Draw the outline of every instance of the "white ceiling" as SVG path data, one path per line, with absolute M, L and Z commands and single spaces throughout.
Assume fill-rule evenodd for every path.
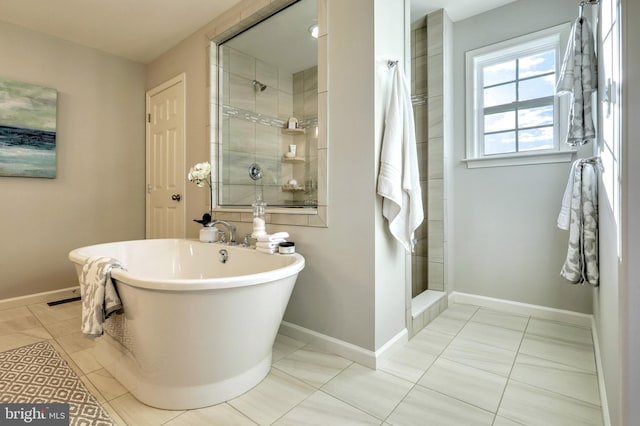
M 240 2 L 239 0 L 0 0 L 0 20 L 21 26 L 142 63 L 148 63 L 231 7 Z M 444 7 L 452 20 L 456 21 L 508 3 L 515 0 L 411 0 L 412 22 L 431 12 Z

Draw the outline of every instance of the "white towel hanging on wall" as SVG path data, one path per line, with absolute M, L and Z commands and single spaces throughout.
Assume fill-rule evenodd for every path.
M 398 62 L 393 68 L 393 75 L 390 99 L 386 115 L 379 174 L 377 188 L 378 194 L 383 197 L 382 215 L 387 219 L 390 232 L 403 246 L 407 251 L 412 252 L 415 246 L 415 231 L 424 219 L 419 173 L 414 120 L 410 91 L 401 66 Z

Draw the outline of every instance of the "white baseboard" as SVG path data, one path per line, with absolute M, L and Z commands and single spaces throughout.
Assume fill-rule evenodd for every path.
M 603 426 L 611 426 L 610 413 L 609 413 L 603 369 L 596 324 L 595 323 L 595 317 L 592 315 L 592 324 L 591 326 L 595 355 L 596 366 L 601 406 L 603 418 Z
M 543 319 L 565 322 L 571 324 L 583 327 L 591 328 L 592 320 L 592 315 L 542 306 L 476 295 L 456 292 L 449 293 L 449 304 L 453 303 L 470 304 L 522 315 L 528 315 Z
M 0 300 L 0 310 L 1 310 L 30 305 L 34 304 L 66 299 L 80 296 L 79 286 L 67 288 L 17 297 Z
M 375 351 L 368 350 L 358 346 L 306 328 L 284 321 L 281 324 L 279 331 L 282 334 L 309 344 L 310 342 L 323 350 L 331 352 L 365 366 L 374 369 L 398 347 L 407 342 L 408 338 L 408 332 L 406 328 L 393 337 L 379 349 Z

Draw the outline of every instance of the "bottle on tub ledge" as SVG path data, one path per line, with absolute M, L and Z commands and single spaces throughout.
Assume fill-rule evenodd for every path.
M 266 207 L 266 203 L 262 200 L 261 195 L 257 195 L 256 200 L 252 203 L 253 211 L 253 227 L 252 238 L 257 239 L 261 236 L 267 235 L 266 232 L 266 225 L 264 217 Z
M 260 195 L 257 195 L 255 202 L 252 203 L 253 211 L 253 232 L 250 236 L 257 240 L 256 245 L 256 250 L 266 253 L 273 254 L 277 253 L 288 254 L 295 252 L 295 245 L 291 242 L 287 242 L 286 240 L 290 235 L 286 232 L 280 232 L 273 234 L 268 234 L 266 231 L 266 223 L 264 218 L 266 206 Z

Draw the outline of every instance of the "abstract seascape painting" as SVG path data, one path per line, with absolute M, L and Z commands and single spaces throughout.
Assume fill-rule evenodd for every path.
M 0 176 L 56 178 L 56 126 L 57 90 L 47 87 L 4 79 L 0 79 Z

